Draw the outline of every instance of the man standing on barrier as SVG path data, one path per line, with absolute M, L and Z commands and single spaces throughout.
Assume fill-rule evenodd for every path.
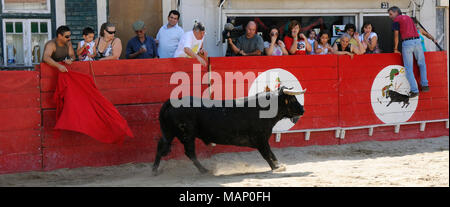
M 400 33 L 402 40 L 402 54 L 404 65 L 406 69 L 406 76 L 410 85 L 411 90 L 409 96 L 413 98 L 419 95 L 418 85 L 417 85 L 413 70 L 413 58 L 415 57 L 420 70 L 421 84 L 421 90 L 424 92 L 428 92 L 429 90 L 424 52 L 422 48 L 420 39 L 416 27 L 412 18 L 406 15 L 402 15 L 401 9 L 395 6 L 388 9 L 389 17 L 393 20 L 394 42 L 394 53 L 400 53 L 398 49 L 399 37 Z

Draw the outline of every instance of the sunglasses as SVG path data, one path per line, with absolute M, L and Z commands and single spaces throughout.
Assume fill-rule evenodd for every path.
M 116 31 L 112 31 L 104 30 L 108 33 L 111 34 L 111 35 L 116 33 Z
M 67 35 L 63 37 L 67 38 L 65 39 L 70 39 L 71 35 Z
M 144 31 L 142 30 L 139 30 L 134 32 L 138 33 L 144 33 Z

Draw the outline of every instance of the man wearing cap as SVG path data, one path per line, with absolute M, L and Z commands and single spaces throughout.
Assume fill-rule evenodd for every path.
M 138 21 L 133 24 L 133 28 L 137 36 L 128 41 L 127 47 L 126 50 L 126 58 L 129 59 L 143 59 L 158 58 L 158 54 L 155 40 L 151 37 L 146 35 L 146 29 L 145 25 L 143 21 Z

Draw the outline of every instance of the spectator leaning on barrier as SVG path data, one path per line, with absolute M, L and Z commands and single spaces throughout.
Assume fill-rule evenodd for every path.
M 299 22 L 295 20 L 294 20 L 292 21 L 291 21 L 288 27 L 288 32 L 284 39 L 284 42 L 286 46 L 287 51 L 292 55 L 306 55 L 306 54 L 311 52 L 312 51 L 312 47 L 307 40 L 306 36 L 302 33 L 300 33 L 301 27 Z
M 378 37 L 376 33 L 375 34 L 375 29 L 371 23 L 365 22 L 367 23 L 364 23 L 362 28 L 361 29 L 361 34 L 359 37 L 360 42 L 361 42 L 365 49 L 365 54 L 381 53 L 379 52 L 381 52 L 379 48 L 378 41 Z
M 365 49 L 361 42 L 360 43 L 359 34 L 360 33 L 356 32 L 356 28 L 354 24 L 349 23 L 348 25 L 347 23 L 344 30 L 351 38 L 349 43 L 354 46 L 359 48 L 359 51 L 361 51 L 365 50 Z M 341 40 L 341 38 L 340 38 L 336 40 L 334 44 L 339 43 Z M 361 53 L 365 53 L 365 51 L 364 52 Z
M 285 45 L 282 40 L 281 42 L 280 35 L 280 33 L 278 28 L 276 27 L 278 26 L 272 26 L 270 29 L 268 36 L 267 41 L 264 42 L 264 50 L 266 55 L 269 56 L 277 56 L 288 55 L 288 52 L 285 47 Z
M 412 98 L 418 96 L 419 93 L 418 86 L 415 79 L 413 69 L 413 65 L 414 57 L 416 58 L 420 71 L 422 91 L 425 92 L 429 91 L 425 59 L 418 32 L 412 18 L 406 15 L 402 15 L 401 9 L 395 6 L 388 9 L 389 17 L 393 20 L 394 42 L 394 53 L 401 53 L 398 51 L 399 33 L 402 38 L 402 56 L 404 65 L 406 69 L 406 76 L 410 85 L 411 89 L 410 96 Z
M 322 55 L 331 54 L 333 53 L 333 49 L 329 43 L 330 39 L 330 35 L 328 33 L 324 32 L 320 32 L 319 35 L 319 40 L 314 42 L 315 54 Z
M 85 40 L 78 42 L 77 53 L 78 59 L 81 61 L 93 61 L 96 55 L 96 51 L 94 39 L 95 37 L 95 32 L 92 28 L 88 27 L 84 29 L 83 30 L 83 39 Z
M 174 57 L 183 57 L 196 58 L 202 65 L 206 67 L 207 65 L 206 59 L 207 55 L 207 53 L 204 49 L 204 45 L 205 27 L 202 22 L 198 22 L 194 24 L 193 30 L 185 33 L 184 34 L 181 39 L 179 43 L 176 51 Z
M 96 49 L 97 53 L 96 60 L 118 60 L 121 55 L 122 49 L 122 43 L 120 39 L 115 37 L 116 31 L 117 33 L 116 28 L 114 24 L 110 23 L 106 23 L 102 24 L 100 30 L 100 37 L 97 38 L 95 42 L 96 44 Z
M 159 30 L 156 37 L 156 42 L 158 49 L 158 54 L 160 58 L 170 58 L 174 57 L 174 54 L 178 46 L 178 44 L 180 40 L 184 33 L 184 31 L 178 24 L 180 14 L 177 10 L 173 10 L 169 12 L 168 20 L 168 24 L 162 26 Z
M 353 57 L 354 54 L 360 55 L 365 53 L 358 48 L 350 43 L 351 36 L 349 34 L 345 33 L 340 37 L 341 41 L 337 43 L 333 46 L 333 53 L 339 55 L 347 55 L 351 56 L 352 59 Z
M 234 44 L 231 38 L 228 38 L 228 42 L 233 52 L 238 55 L 245 56 L 257 56 L 261 55 L 264 49 L 264 45 L 262 37 L 256 34 L 257 28 L 257 24 L 253 21 L 251 21 L 247 24 L 246 29 L 246 34 L 245 34 L 241 36 L 236 40 L 236 44 Z
M 129 40 L 127 44 L 126 51 L 126 58 L 129 59 L 143 59 L 158 58 L 158 56 L 156 44 L 155 40 L 151 37 L 146 35 L 146 29 L 145 24 L 144 22 L 139 20 L 133 24 L 133 30 L 135 31 L 136 35 L 136 36 Z
M 71 31 L 69 27 L 65 26 L 59 26 L 56 32 L 57 37 L 49 41 L 45 44 L 43 57 L 43 61 L 51 66 L 56 67 L 59 71 L 64 72 L 68 72 L 67 68 L 63 65 L 57 62 L 63 62 L 68 65 L 72 64 L 75 59 L 75 53 L 71 41 Z

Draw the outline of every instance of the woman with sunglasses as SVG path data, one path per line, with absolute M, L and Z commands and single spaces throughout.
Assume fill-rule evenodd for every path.
M 103 24 L 102 25 L 100 31 L 100 37 L 95 41 L 96 43 L 97 56 L 96 59 L 99 60 L 118 60 L 121 55 L 122 49 L 122 43 L 120 39 L 115 37 L 116 32 L 116 28 L 114 24 L 108 22 Z

